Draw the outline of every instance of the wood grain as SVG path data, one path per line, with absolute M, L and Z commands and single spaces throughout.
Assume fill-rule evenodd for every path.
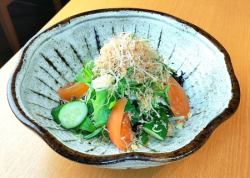
M 7 81 L 17 61 L 18 56 L 20 52 L 15 55 L 0 71 L 0 117 L 1 121 L 0 128 L 0 173 L 1 177 L 34 177 L 38 178 L 49 177 L 91 177 L 95 178 L 118 177 L 150 177 L 159 178 L 168 177 L 175 178 L 179 177 L 226 178 L 246 178 L 250 176 L 250 140 L 248 136 L 250 135 L 250 117 L 249 113 L 250 103 L 250 76 L 248 73 L 250 66 L 250 52 L 249 48 L 250 36 L 250 1 L 246 0 L 241 0 L 237 1 L 231 0 L 189 0 L 185 1 L 179 0 L 149 0 L 145 1 L 137 0 L 95 0 L 89 1 L 71 0 L 45 27 L 45 28 L 67 17 L 83 11 L 111 7 L 137 7 L 161 11 L 174 15 L 195 24 L 208 32 L 221 42 L 228 51 L 231 56 L 236 75 L 240 83 L 241 91 L 241 102 L 238 111 L 227 121 L 218 128 L 203 147 L 198 151 L 192 155 L 176 163 L 160 167 L 143 170 L 126 170 L 121 171 L 96 168 L 73 162 L 62 157 L 53 151 L 35 134 L 20 123 L 12 113 L 8 105 L 6 95 L 6 89 Z

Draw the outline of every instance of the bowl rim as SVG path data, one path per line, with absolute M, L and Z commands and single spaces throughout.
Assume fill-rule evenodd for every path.
M 61 155 L 71 160 L 82 163 L 96 165 L 102 165 L 113 164 L 129 160 L 144 161 L 150 161 L 154 162 L 165 163 L 175 161 L 185 157 L 193 153 L 203 146 L 209 137 L 217 127 L 231 116 L 235 112 L 238 107 L 240 100 L 240 89 L 239 84 L 234 72 L 230 57 L 228 53 L 224 47 L 212 36 L 208 33 L 199 27 L 191 23 L 169 14 L 162 12 L 152 10 L 136 8 L 108 8 L 106 9 L 100 9 L 83 12 L 69 17 L 59 22 L 40 33 L 33 38 L 24 49 L 19 62 L 13 73 L 10 77 L 7 91 L 8 101 L 12 111 L 18 119 L 20 121 L 35 132 L 55 151 Z M 113 12 L 115 11 L 121 11 L 142 12 L 161 15 L 165 17 L 169 17 L 192 28 L 197 32 L 198 32 L 213 43 L 225 56 L 225 61 L 228 73 L 229 73 L 232 84 L 232 97 L 229 103 L 228 108 L 225 108 L 223 112 L 212 120 L 191 142 L 184 146 L 172 152 L 158 153 L 135 152 L 123 153 L 112 155 L 92 155 L 79 152 L 72 149 L 68 147 L 62 143 L 58 140 L 44 128 L 33 121 L 26 114 L 21 108 L 18 102 L 15 90 L 16 79 L 17 75 L 21 69 L 26 52 L 30 45 L 41 35 L 54 28 L 65 24 L 69 22 L 70 20 L 81 16 L 93 14 L 109 12 Z

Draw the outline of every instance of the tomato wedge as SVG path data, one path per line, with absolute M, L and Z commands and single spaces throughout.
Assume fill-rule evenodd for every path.
M 61 99 L 69 101 L 75 98 L 75 99 L 79 99 L 86 94 L 87 91 L 89 87 L 86 84 L 78 82 L 79 83 L 76 83 L 72 82 L 67 84 L 63 87 L 59 88 L 57 92 L 59 96 Z
M 171 76 L 168 80 L 168 85 L 169 83 L 170 88 L 168 92 L 169 101 L 170 107 L 175 117 L 184 116 L 186 120 L 187 119 L 190 112 L 190 107 L 188 98 L 185 92 L 178 82 L 172 77 Z
M 133 138 L 132 131 L 129 118 L 127 114 L 125 113 L 124 115 L 124 111 L 127 101 L 127 99 L 125 98 L 121 98 L 116 104 L 113 108 L 110 115 L 107 125 L 107 128 L 109 132 L 109 136 L 111 141 L 118 149 L 126 151 L 129 147 L 131 143 Z
M 124 113 L 122 122 L 121 127 L 121 133 L 120 131 L 121 136 L 121 140 L 125 143 L 127 149 L 128 148 L 129 148 L 133 140 L 133 136 L 132 129 L 128 113 Z

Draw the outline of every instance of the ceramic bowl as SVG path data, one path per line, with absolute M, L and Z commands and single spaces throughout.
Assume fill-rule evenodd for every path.
M 8 98 L 10 106 L 18 119 L 37 133 L 54 150 L 65 157 L 78 162 L 102 167 L 123 169 L 128 168 L 140 168 L 163 165 L 181 159 L 194 152 L 204 144 L 215 128 L 228 118 L 237 108 L 240 98 L 239 86 L 233 70 L 229 55 L 222 45 L 206 32 L 192 24 L 167 14 L 147 10 L 133 9 L 105 9 L 83 13 L 67 19 L 42 32 L 31 39 L 25 47 L 19 63 L 10 79 L 8 91 Z M 177 130 L 174 136 L 162 142 L 154 140 L 146 147 L 139 148 L 133 152 L 121 152 L 111 144 L 102 143 L 99 139 L 85 140 L 69 131 L 63 129 L 53 121 L 50 113 L 52 108 L 58 105 L 59 98 L 56 92 L 58 88 L 68 82 L 73 81 L 75 75 L 86 61 L 93 59 L 99 55 L 99 50 L 109 37 L 122 32 L 135 33 L 137 36 L 148 39 L 151 44 L 164 58 L 169 66 L 180 72 L 184 72 L 184 88 L 190 99 L 192 117 L 186 123 L 183 129 Z

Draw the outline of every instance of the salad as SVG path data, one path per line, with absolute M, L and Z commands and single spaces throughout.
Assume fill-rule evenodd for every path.
M 157 139 L 163 141 L 168 137 L 173 135 L 173 131 L 181 127 L 189 117 L 190 111 L 189 101 L 187 96 L 181 86 L 181 77 L 177 77 L 176 72 L 167 66 L 164 62 L 164 58 L 157 53 L 150 45 L 148 41 L 128 33 L 123 33 L 114 36 L 101 48 L 99 56 L 94 60 L 87 60 L 79 73 L 75 76 L 75 80 L 58 89 L 58 94 L 61 100 L 60 105 L 52 109 L 51 113 L 54 120 L 62 127 L 78 134 L 85 139 L 92 139 L 98 137 L 105 142 L 110 142 L 119 149 L 124 151 L 133 150 L 141 146 L 145 146 L 150 143 L 150 139 Z

